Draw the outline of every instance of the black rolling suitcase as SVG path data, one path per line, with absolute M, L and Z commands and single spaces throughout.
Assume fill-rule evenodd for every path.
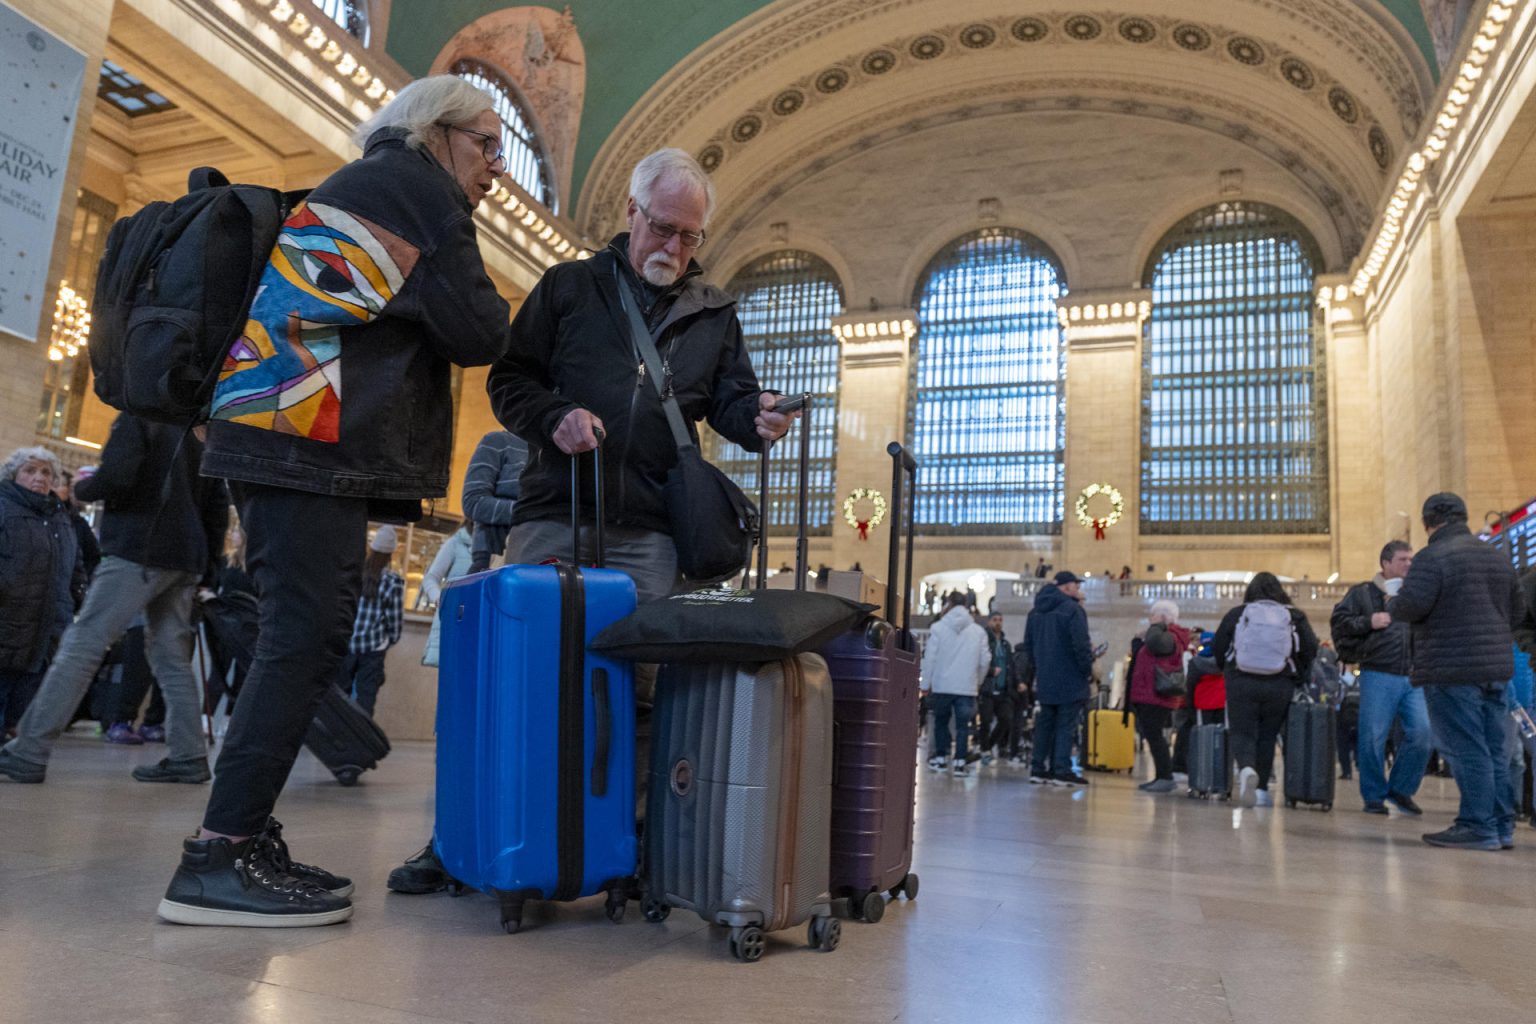
M 1219 723 L 1204 723 L 1201 717 L 1204 713 L 1196 710 L 1197 722 L 1190 734 L 1188 760 L 1189 774 L 1189 796 L 1199 798 L 1217 797 L 1224 798 L 1230 796 L 1230 758 L 1228 753 L 1226 727 Z
M 303 743 L 333 774 L 342 786 L 354 786 L 362 772 L 374 768 L 391 750 L 390 744 L 382 729 L 353 701 L 334 685 L 329 685 L 323 693 Z
M 1284 794 L 1287 807 L 1295 807 L 1298 803 L 1317 804 L 1325 811 L 1332 809 L 1335 792 L 1337 727 L 1335 706 L 1304 700 L 1291 704 L 1284 731 Z

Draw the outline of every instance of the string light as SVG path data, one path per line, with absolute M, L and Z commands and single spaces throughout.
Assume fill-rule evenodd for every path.
M 1410 154 L 1384 213 L 1381 226 L 1364 262 L 1351 281 L 1350 290 L 1357 296 L 1364 296 L 1385 264 L 1401 234 L 1402 223 L 1412 199 L 1418 190 L 1423 172 L 1444 154 L 1451 133 L 1457 128 L 1463 110 L 1470 102 L 1490 56 L 1517 6 L 1531 0 L 1491 0 L 1479 29 L 1433 122 L 1434 127 L 1421 148 Z

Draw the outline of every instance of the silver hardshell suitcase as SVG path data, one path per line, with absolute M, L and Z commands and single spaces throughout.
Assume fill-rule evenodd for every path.
M 827 665 L 818 654 L 804 654 L 778 662 L 663 666 L 658 676 L 652 724 L 652 753 L 645 841 L 645 918 L 662 921 L 671 907 L 690 908 L 708 922 L 729 926 L 731 953 L 743 962 L 757 961 L 766 949 L 765 933 L 809 922 L 809 945 L 827 951 L 837 948 L 841 931 L 828 894 L 833 736 L 833 689 Z

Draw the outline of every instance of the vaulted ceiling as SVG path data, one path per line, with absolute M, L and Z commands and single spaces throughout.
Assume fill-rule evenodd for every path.
M 1219 172 L 1240 167 L 1262 196 L 1290 207 L 1314 231 L 1332 269 L 1342 268 L 1360 247 L 1400 154 L 1418 131 L 1435 84 L 1435 45 L 1425 10 L 1443 31 L 1458 0 L 1119 0 L 1109 7 L 1058 0 L 718 0 L 706 4 L 669 0 L 640 4 L 569 0 L 584 63 L 585 89 L 562 176 L 570 185 L 564 209 L 590 238 L 600 238 L 619 224 L 630 169 L 639 157 L 661 145 L 677 145 L 697 155 L 715 178 L 721 197 L 712 252 L 750 248 L 775 225 L 837 210 L 796 206 L 794 195 L 836 192 L 827 183 L 856 169 L 877 192 L 895 182 L 933 196 L 960 163 L 1008 181 L 1016 197 L 1055 191 L 1062 177 L 1089 191 L 1141 178 L 1151 221 L 1178 216 L 1180 183 L 1204 171 L 1214 198 Z M 389 53 L 415 74 L 428 71 L 465 27 L 504 7 L 488 0 L 439 0 L 432 5 L 394 3 L 388 31 Z M 935 161 L 924 175 L 891 164 Z

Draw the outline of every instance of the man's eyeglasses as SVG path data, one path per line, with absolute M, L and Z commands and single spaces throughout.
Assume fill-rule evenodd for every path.
M 501 137 L 460 126 L 443 123 L 439 123 L 439 127 L 456 130 L 480 139 L 483 157 L 489 164 L 493 164 L 502 159 L 504 152 Z
M 652 218 L 644 206 L 636 203 L 652 233 L 662 240 L 667 240 L 677 235 L 685 247 L 695 249 L 702 245 L 706 238 L 705 232 L 684 231 L 672 225 L 658 222 Z

